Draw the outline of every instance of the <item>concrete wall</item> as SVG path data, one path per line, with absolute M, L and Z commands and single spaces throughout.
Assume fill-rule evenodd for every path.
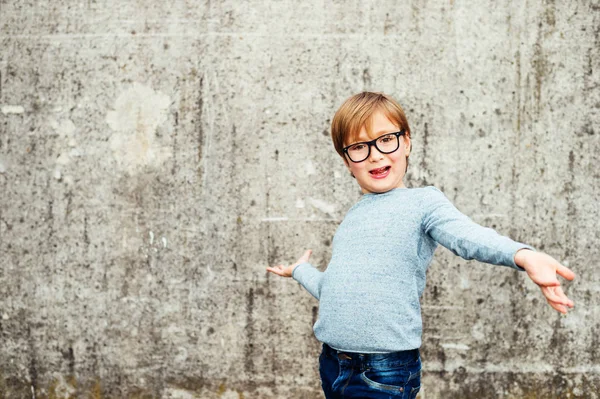
M 430 269 L 424 298 L 423 398 L 599 398 L 600 387 L 599 247 L 600 149 L 600 3 L 596 1 L 322 1 L 50 1 L 0 0 L 0 397 L 321 398 L 317 359 L 320 348 L 311 331 L 319 304 L 293 281 L 265 275 L 265 266 L 293 262 L 307 248 L 313 248 L 312 262 L 323 270 L 328 264 L 334 230 L 361 193 L 330 144 L 329 121 L 342 100 L 361 90 L 390 92 L 405 108 L 414 134 L 407 186 L 436 185 L 459 207 L 476 221 L 551 254 L 577 272 L 577 280 L 564 286 L 577 305 L 566 318 L 551 309 L 523 273 L 463 260 L 440 248 Z

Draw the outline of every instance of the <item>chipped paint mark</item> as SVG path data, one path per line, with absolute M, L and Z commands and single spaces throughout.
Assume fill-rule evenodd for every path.
M 60 165 L 66 165 L 70 163 L 70 159 L 69 154 L 63 152 L 56 160 L 56 163 Z
M 478 321 L 471 329 L 471 336 L 476 340 L 480 340 L 478 341 L 484 340 L 486 336 L 484 328 L 484 324 L 482 321 Z
M 192 399 L 196 398 L 196 395 L 192 392 L 185 390 L 181 389 L 169 388 L 165 391 L 165 397 L 171 398 L 174 399 Z
M 114 132 L 110 140 L 110 146 L 119 165 L 132 171 L 138 168 L 150 165 L 154 166 L 159 165 L 171 156 L 171 147 L 163 137 L 157 134 L 156 129 L 167 120 L 167 114 L 171 101 L 168 96 L 139 83 L 134 83 L 131 87 L 123 92 L 115 101 L 114 110 L 107 113 L 106 121 Z
M 468 277 L 463 275 L 463 276 L 460 277 L 460 285 L 461 289 L 469 289 L 470 287 L 470 282 L 468 278 Z
M 311 205 L 317 209 L 327 214 L 334 214 L 336 208 L 335 204 L 331 204 L 319 199 L 311 198 L 307 199 Z
M 469 350 L 470 348 L 470 347 L 464 344 L 447 343 L 443 343 L 441 344 L 442 348 L 446 349 L 465 350 Z
M 166 248 L 167 246 L 167 241 L 166 237 L 162 237 L 162 240 L 163 248 Z
M 228 389 L 222 392 L 218 397 L 221 399 L 243 399 L 244 397 L 243 393 L 240 392 L 236 390 L 232 390 Z
M 2 106 L 1 110 L 4 115 L 13 114 L 20 114 L 24 113 L 24 108 L 23 106 L 5 105 L 7 106 Z
M 188 351 L 185 347 L 181 346 L 177 348 L 178 353 L 175 357 L 175 361 L 183 363 L 184 362 L 188 359 Z
M 272 222 L 284 221 L 288 221 L 290 219 L 287 217 L 269 217 L 265 218 L 262 218 L 261 221 Z
M 315 175 L 316 173 L 316 169 L 313 163 L 309 160 L 310 161 L 305 162 L 305 169 L 306 175 Z
M 76 148 L 72 148 L 69 152 L 69 156 L 72 158 L 82 157 L 82 154 L 80 150 Z
M 82 156 L 81 152 L 75 148 L 77 145 L 74 135 L 76 130 L 75 124 L 69 119 L 62 120 L 61 122 L 51 118 L 48 122 L 51 127 L 59 136 L 68 139 L 67 144 L 70 148 L 68 151 L 63 151 L 56 159 L 56 165 L 63 166 L 70 164 L 73 158 L 80 157 Z M 54 172 L 53 175 L 56 180 L 61 180 L 62 176 L 61 168 L 57 167 Z M 69 177 L 69 183 L 72 184 L 72 177 Z
M 74 123 L 69 119 L 65 119 L 58 123 L 56 124 L 56 128 L 55 126 L 51 124 L 52 127 L 54 127 L 55 131 L 59 134 L 64 137 L 68 137 L 72 138 L 76 131 L 76 127 Z
M 304 202 L 301 198 L 298 198 L 296 201 L 296 205 L 295 203 L 296 208 L 303 208 L 305 207 L 305 203 Z
M 151 230 L 149 233 L 150 241 L 150 245 L 152 245 L 154 240 L 154 234 Z

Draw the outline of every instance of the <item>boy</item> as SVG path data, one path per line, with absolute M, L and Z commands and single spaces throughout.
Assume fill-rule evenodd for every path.
M 348 212 L 334 235 L 331 260 L 325 272 L 320 272 L 308 262 L 312 250 L 308 250 L 291 266 L 267 267 L 268 271 L 284 277 L 293 277 L 320 302 L 318 319 L 314 326 L 315 337 L 324 344 L 319 361 L 322 385 L 326 398 L 415 398 L 420 388 L 421 362 L 419 352 L 422 330 L 420 298 L 424 289 L 426 272 L 438 243 L 465 259 L 476 259 L 482 262 L 507 266 L 523 271 L 540 287 L 550 306 L 563 314 L 575 304 L 565 296 L 556 274 L 571 281 L 575 276 L 573 272 L 548 255 L 475 223 L 455 208 L 442 192 L 433 187 L 407 189 L 403 182 L 411 147 L 410 128 L 400 104 L 383 93 L 362 92 L 347 99 L 334 116 L 332 123 L 332 137 L 334 146 L 362 190 L 363 196 Z

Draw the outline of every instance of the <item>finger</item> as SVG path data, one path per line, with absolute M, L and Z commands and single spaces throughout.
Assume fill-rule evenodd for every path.
M 558 304 L 548 300 L 548 304 L 553 308 L 563 314 L 567 314 L 567 310 L 565 306 L 560 304 Z
M 557 296 L 564 302 L 562 303 L 568 306 L 571 306 L 572 302 L 565 294 L 562 288 L 563 287 L 555 287 L 552 289 Z
M 547 272 L 543 274 L 545 275 L 543 279 L 544 280 L 541 285 L 545 286 L 552 287 L 560 286 L 560 281 L 558 280 L 556 272 L 548 268 Z
M 283 272 L 281 268 L 267 267 L 266 270 L 272 273 L 279 275 L 279 276 L 283 276 Z
M 560 286 L 560 282 L 556 279 L 553 279 L 549 281 L 543 281 L 540 286 L 547 287 L 556 287 Z M 538 284 L 539 286 L 539 283 Z
M 554 302 L 559 303 L 563 305 L 570 306 L 572 305 L 572 301 L 570 301 L 564 293 L 561 287 L 546 287 L 548 295 L 545 294 L 546 298 Z
M 546 299 L 546 302 L 548 302 L 548 306 L 549 305 L 554 309 L 558 311 L 563 314 L 566 314 L 567 312 L 567 308 L 559 303 L 553 302 L 549 300 Z
M 566 300 L 566 305 L 572 308 L 574 307 L 574 302 L 570 299 L 567 297 L 562 288 L 563 287 L 556 287 L 554 290 L 558 296 L 559 295 L 565 302 Z
M 562 287 L 550 287 L 550 289 L 554 294 L 560 298 L 560 302 L 564 305 L 569 306 L 572 304 L 572 301 L 567 297 L 562 289 Z
M 308 261 L 309 258 L 312 253 L 312 249 L 309 249 L 304 252 L 305 253 L 301 256 L 300 260 L 305 262 Z
M 543 270 L 536 270 L 529 274 L 530 278 L 538 285 L 541 287 L 544 286 L 559 286 L 561 282 L 557 279 L 557 275 L 554 267 L 548 267 Z
M 554 289 L 556 287 L 541 287 L 542 292 L 546 298 L 546 299 L 556 303 L 567 304 L 567 300 L 563 299 L 557 294 L 556 293 Z
M 570 281 L 574 279 L 575 277 L 575 273 L 568 268 L 564 266 L 561 264 L 559 264 L 556 270 L 557 274 Z

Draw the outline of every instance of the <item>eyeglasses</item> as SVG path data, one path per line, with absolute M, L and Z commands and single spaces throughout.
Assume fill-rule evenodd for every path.
M 371 141 L 365 142 L 359 142 L 343 148 L 343 152 L 347 155 L 350 160 L 355 163 L 362 162 L 370 156 L 371 146 L 374 145 L 380 153 L 388 154 L 395 152 L 399 147 L 399 136 L 406 134 L 403 128 L 401 131 L 383 135 Z

